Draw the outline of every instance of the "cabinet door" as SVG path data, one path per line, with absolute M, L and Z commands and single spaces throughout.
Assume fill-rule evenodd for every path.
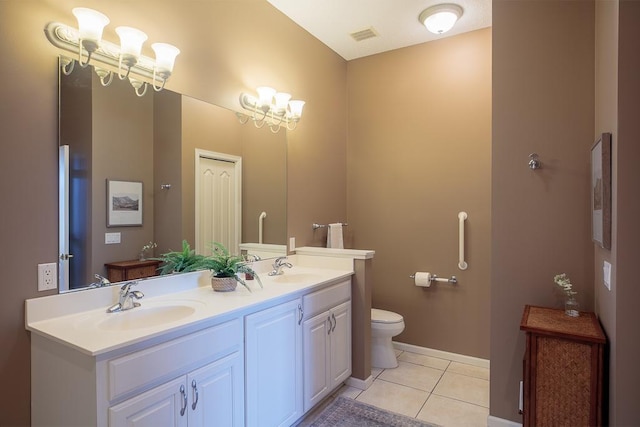
M 246 421 L 248 426 L 289 426 L 303 415 L 302 398 L 303 394 L 302 379 L 302 352 L 301 299 L 298 299 L 246 316 L 245 320 L 246 346 Z
M 193 372 L 187 376 L 188 394 L 189 427 L 226 426 L 244 426 L 244 368 L 243 351 L 238 351 Z
M 168 383 L 164 384 L 130 399 L 109 409 L 109 427 L 187 427 L 187 401 L 187 391 L 184 376 Z
M 345 381 L 351 375 L 352 369 L 352 356 L 351 351 L 352 347 L 351 332 L 351 301 L 342 304 L 330 310 L 333 324 L 329 336 L 331 340 L 330 351 L 330 356 L 331 378 L 330 389 L 334 388 L 339 384 Z
M 325 397 L 331 387 L 330 383 L 331 379 L 329 337 L 332 322 L 329 311 L 324 312 L 303 322 L 303 350 L 304 394 L 304 411 L 306 412 Z

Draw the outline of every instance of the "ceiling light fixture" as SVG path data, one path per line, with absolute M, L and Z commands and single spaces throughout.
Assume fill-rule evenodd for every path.
M 455 4 L 440 4 L 428 8 L 421 12 L 419 16 L 419 21 L 431 32 L 435 34 L 442 34 L 452 29 L 456 22 L 463 15 L 463 8 Z
M 291 100 L 291 95 L 287 93 L 278 92 L 274 89 L 269 87 L 263 86 L 256 89 L 258 97 L 243 93 L 240 94 L 240 106 L 253 114 L 249 115 L 237 113 L 241 123 L 244 124 L 251 118 L 257 128 L 261 128 L 267 122 L 271 131 L 276 134 L 283 125 L 289 130 L 294 130 L 301 117 L 305 102 L 300 100 Z
M 101 39 L 104 28 L 110 21 L 105 15 L 92 9 L 84 8 L 75 8 L 71 11 L 78 20 L 78 29 L 56 22 L 49 23 L 45 28 L 45 33 L 50 42 L 56 47 L 77 54 L 77 63 L 84 68 L 93 60 L 94 68 L 103 86 L 108 86 L 111 82 L 115 72 L 121 80 L 128 78 L 138 96 L 143 96 L 146 92 L 147 86 L 150 82 L 156 92 L 162 90 L 173 71 L 176 56 L 181 52 L 174 46 L 164 43 L 155 43 L 151 46 L 155 53 L 155 60 L 151 58 L 141 55 L 142 45 L 147 39 L 147 34 L 135 28 L 119 26 L 115 29 L 120 39 L 120 46 Z M 62 56 L 61 60 L 62 72 L 68 76 L 73 70 L 76 60 Z M 87 56 L 85 61 L 82 56 Z

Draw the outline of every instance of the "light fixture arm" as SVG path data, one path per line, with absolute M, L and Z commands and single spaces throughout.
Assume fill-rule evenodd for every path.
M 99 69 L 104 70 L 103 74 L 98 73 L 101 79 L 101 83 L 106 86 L 111 83 L 113 73 L 118 73 L 118 77 L 123 80 L 128 78 L 134 87 L 138 96 L 143 96 L 146 92 L 147 82 L 150 82 L 156 91 L 162 90 L 165 86 L 167 80 L 172 73 L 168 71 L 157 72 L 155 60 L 149 57 L 142 55 L 136 58 L 134 56 L 121 54 L 119 46 L 103 39 L 99 45 L 94 42 L 80 39 L 78 30 L 67 25 L 56 22 L 48 23 L 44 30 L 46 36 L 53 45 L 62 50 L 75 54 L 80 53 L 77 61 L 80 66 L 86 67 L 92 60 L 94 64 L 99 63 Z M 75 60 L 62 56 L 65 60 L 61 61 L 62 72 L 67 75 L 73 71 Z M 83 62 L 83 49 L 87 52 L 86 61 Z M 127 69 L 126 74 L 123 74 L 123 67 Z
M 267 123 L 272 133 L 276 133 L 284 126 L 289 130 L 294 130 L 301 117 L 290 114 L 289 109 L 278 108 L 275 103 L 261 105 L 257 98 L 251 95 L 242 92 L 239 97 L 239 102 L 242 108 L 249 111 L 252 114 L 248 115 L 237 113 L 240 123 L 246 124 L 250 117 L 256 128 L 261 128 Z

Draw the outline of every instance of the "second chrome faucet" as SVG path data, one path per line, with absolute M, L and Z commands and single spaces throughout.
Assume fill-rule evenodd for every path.
M 131 281 L 126 283 L 120 288 L 119 295 L 119 301 L 115 304 L 107 309 L 107 312 L 110 313 L 118 312 L 128 310 L 140 306 L 140 303 L 134 301 L 134 299 L 140 300 L 145 295 L 140 291 L 132 291 L 131 288 L 132 286 L 137 285 L 138 281 Z
M 277 257 L 273 264 L 273 270 L 267 274 L 270 276 L 274 276 L 283 274 L 282 270 L 284 267 L 291 268 L 294 266 L 291 263 L 287 262 L 287 258 L 288 257 L 285 256 L 281 257 Z

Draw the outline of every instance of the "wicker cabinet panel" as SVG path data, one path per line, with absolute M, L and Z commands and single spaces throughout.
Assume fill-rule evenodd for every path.
M 601 425 L 603 350 L 606 340 L 595 314 L 582 312 L 580 317 L 574 318 L 565 315 L 563 310 L 526 306 L 520 328 L 526 332 L 526 350 L 524 360 L 524 410 L 523 414 L 525 426 L 588 426 Z

